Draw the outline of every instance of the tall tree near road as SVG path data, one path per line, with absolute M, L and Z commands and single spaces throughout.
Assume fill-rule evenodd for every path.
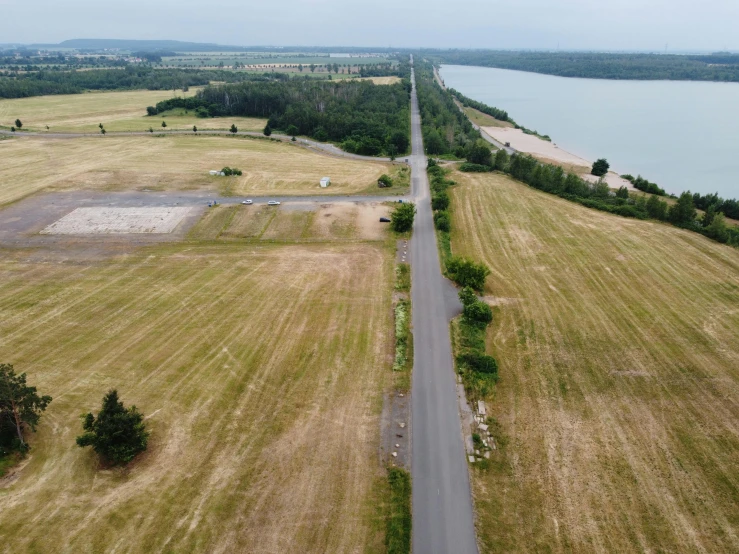
M 39 422 L 41 415 L 53 398 L 47 395 L 39 396 L 36 387 L 28 386 L 26 382 L 26 373 L 16 375 L 12 365 L 2 363 L 0 367 L 0 426 L 3 422 L 13 426 L 18 438 L 20 450 L 27 450 L 28 446 L 25 441 L 23 431 L 25 426 L 34 431 Z
M 15 122 L 15 127 L 19 129 L 21 129 L 23 125 L 23 124 L 20 119 L 16 119 Z
M 593 165 L 591 171 L 592 175 L 598 176 L 600 177 L 605 176 L 608 172 L 610 166 L 606 159 L 598 159 Z

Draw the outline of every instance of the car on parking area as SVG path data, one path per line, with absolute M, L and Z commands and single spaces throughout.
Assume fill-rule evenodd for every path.
M 267 204 L 271 206 L 278 205 L 280 205 L 280 201 L 273 200 L 269 200 Z

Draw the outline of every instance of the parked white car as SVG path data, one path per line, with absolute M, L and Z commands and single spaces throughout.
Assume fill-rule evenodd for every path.
M 271 206 L 280 205 L 280 202 L 275 200 L 269 200 L 267 204 Z
M 249 205 L 253 204 L 253 201 L 250 199 L 248 199 L 241 202 L 241 203 L 245 205 Z

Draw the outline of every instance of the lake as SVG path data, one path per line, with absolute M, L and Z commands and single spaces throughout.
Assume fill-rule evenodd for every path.
M 550 136 L 560 148 L 589 160 L 606 157 L 616 172 L 639 174 L 671 193 L 686 191 L 705 193 L 718 192 L 723 198 L 739 198 L 739 83 L 664 81 L 621 81 L 556 77 L 532 73 L 491 68 L 445 65 L 440 72 L 445 84 L 471 98 L 505 110 L 520 125 Z

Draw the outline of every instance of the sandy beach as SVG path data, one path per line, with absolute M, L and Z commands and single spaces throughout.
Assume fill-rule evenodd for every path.
M 498 127 L 487 127 L 480 127 L 486 133 L 503 144 L 509 143 L 512 148 L 520 152 L 530 154 L 544 162 L 561 165 L 567 170 L 578 174 L 590 182 L 596 182 L 599 178 L 589 173 L 592 166 L 592 162 L 561 149 L 555 143 L 544 140 L 534 135 L 525 134 L 521 129 Z M 606 175 L 605 180 L 611 188 L 617 189 L 623 186 L 630 190 L 636 190 L 630 182 L 611 171 Z

